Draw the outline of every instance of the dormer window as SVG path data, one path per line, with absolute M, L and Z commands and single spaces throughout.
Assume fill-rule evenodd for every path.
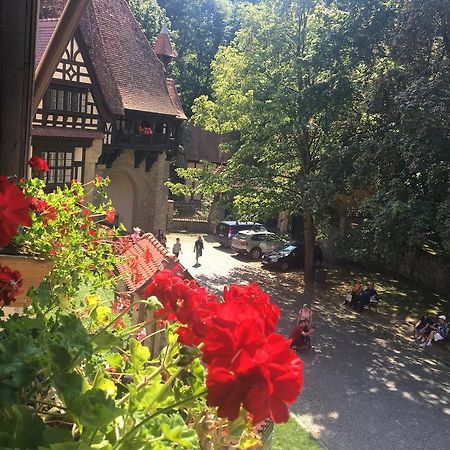
M 50 87 L 46 94 L 44 102 L 46 108 L 51 111 L 79 113 L 87 113 L 87 91 L 77 90 L 61 87 Z

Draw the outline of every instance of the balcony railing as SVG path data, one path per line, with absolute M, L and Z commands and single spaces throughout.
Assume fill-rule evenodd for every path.
M 111 141 L 111 145 L 116 146 L 142 149 L 151 148 L 163 149 L 167 148 L 171 149 L 175 147 L 175 139 L 170 138 L 168 134 L 160 133 L 153 133 L 148 135 L 131 132 L 126 132 L 119 130 L 113 132 Z

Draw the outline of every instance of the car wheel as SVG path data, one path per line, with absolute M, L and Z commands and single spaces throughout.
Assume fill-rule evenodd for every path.
M 258 247 L 256 247 L 252 249 L 251 248 L 250 255 L 253 259 L 257 259 L 261 258 L 262 254 L 262 252 L 260 248 Z
M 289 266 L 287 262 L 283 262 L 280 267 L 282 271 L 287 271 L 289 268 Z

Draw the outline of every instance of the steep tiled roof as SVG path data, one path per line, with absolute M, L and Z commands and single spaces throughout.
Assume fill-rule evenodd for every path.
M 198 162 L 203 160 L 215 163 L 224 163 L 231 157 L 231 153 L 223 152 L 220 147 L 220 144 L 230 140 L 230 136 L 222 136 L 216 133 L 207 131 L 199 126 L 195 125 L 190 121 L 186 129 L 185 135 L 184 149 L 187 161 Z
M 36 47 L 35 58 L 35 63 L 37 67 L 41 59 L 53 33 L 55 29 L 59 19 L 52 18 L 54 19 L 42 19 L 38 20 L 37 27 Z
M 170 93 L 165 77 L 164 66 L 154 52 L 135 19 L 126 0 L 91 0 L 80 23 L 81 37 L 87 47 L 100 87 L 111 112 L 115 114 L 123 114 L 125 109 L 161 114 L 183 118 L 182 107 L 176 101 L 174 95 Z M 41 17 L 52 18 L 59 17 L 66 0 L 41 0 Z
M 177 111 L 178 115 L 177 117 L 183 120 L 187 120 L 187 117 L 184 112 L 176 87 L 175 83 L 173 79 L 168 78 L 166 81 L 167 86 L 168 90 L 171 100 Z
M 169 269 L 188 278 L 193 278 L 173 255 L 169 255 L 168 252 L 151 233 L 147 233 L 141 239 L 134 243 L 132 242 L 131 238 L 123 238 L 116 244 L 116 251 L 122 258 L 122 262 L 116 265 L 117 272 L 122 275 L 127 286 L 128 292 L 132 293 L 137 292 L 148 284 L 153 276 L 160 270 Z
M 40 5 L 39 18 L 56 18 L 60 17 L 67 1 L 68 0 L 40 0 Z
M 173 50 L 168 33 L 167 27 L 163 26 L 160 33 L 157 38 L 153 46 L 153 49 L 156 55 L 160 56 L 164 55 L 174 59 L 177 55 L 176 52 Z
M 96 66 L 96 72 L 103 90 L 111 83 L 115 85 L 121 99 L 122 107 L 126 109 L 177 116 L 178 112 L 171 100 L 166 84 L 164 68 L 141 30 L 125 0 L 92 0 L 80 25 L 91 55 L 91 59 Z M 103 61 L 97 61 L 100 53 L 103 57 Z M 114 91 L 110 88 L 105 90 Z

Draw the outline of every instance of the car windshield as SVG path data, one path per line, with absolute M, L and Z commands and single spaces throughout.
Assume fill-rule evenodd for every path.
M 283 255 L 288 255 L 294 251 L 297 247 L 295 246 L 290 245 L 290 246 L 283 247 L 282 249 L 278 250 L 278 253 L 281 253 Z

